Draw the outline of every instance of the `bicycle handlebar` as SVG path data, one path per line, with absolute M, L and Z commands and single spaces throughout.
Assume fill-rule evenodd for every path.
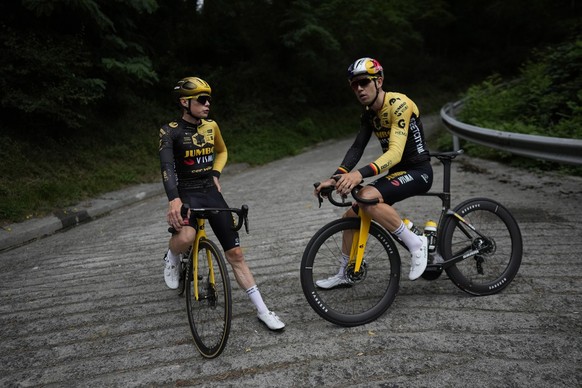
M 248 210 L 249 210 L 247 205 L 242 205 L 240 209 L 238 208 L 190 208 L 188 204 L 182 204 L 181 211 L 181 215 L 183 219 L 188 218 L 188 211 L 197 218 L 202 218 L 207 219 L 212 215 L 217 214 L 220 212 L 229 212 L 234 213 L 238 216 L 238 220 L 235 226 L 231 227 L 233 231 L 239 231 L 244 224 L 246 233 L 249 234 L 248 217 Z M 168 231 L 173 234 L 176 233 L 175 228 L 169 226 Z
M 335 186 L 329 186 L 331 187 L 322 188 L 318 194 L 319 207 L 321 207 L 322 201 L 323 203 L 323 198 L 327 198 L 333 205 L 341 207 L 345 207 L 352 206 L 352 203 L 346 203 L 345 200 L 348 196 L 342 195 L 342 202 L 338 202 L 333 196 L 333 192 L 335 191 Z M 367 204 L 375 204 L 379 203 L 379 199 L 366 199 L 358 196 L 359 190 L 364 187 L 360 184 L 351 189 L 351 195 L 357 202 Z M 331 178 L 337 182 L 339 179 L 339 177 L 335 176 Z M 317 188 L 320 184 L 320 182 L 316 182 L 313 187 Z

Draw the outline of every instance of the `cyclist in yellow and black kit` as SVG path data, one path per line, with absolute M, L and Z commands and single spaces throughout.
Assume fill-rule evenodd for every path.
M 163 126 L 160 130 L 160 144 L 159 151 L 163 183 L 169 202 L 167 217 L 168 224 L 177 231 L 170 239 L 168 252 L 164 258 L 164 278 L 168 287 L 172 289 L 178 288 L 179 280 L 180 256 L 194 242 L 196 233 L 194 227 L 196 223 L 195 217 L 183 220 L 180 212 L 183 203 L 187 203 L 192 208 L 229 208 L 222 194 L 219 179 L 222 171 L 226 164 L 228 153 L 218 125 L 215 121 L 208 119 L 211 101 L 211 89 L 208 83 L 197 77 L 188 77 L 179 81 L 172 92 L 182 111 L 182 117 Z M 231 214 L 227 212 L 221 212 L 209 218 L 209 223 L 219 241 L 232 268 L 237 282 L 246 292 L 257 309 L 258 318 L 271 330 L 281 330 L 286 326 L 274 312 L 270 311 L 265 304 L 242 252 L 238 233 L 232 230 L 233 222 Z
M 335 185 L 338 193 L 347 194 L 364 179 L 386 173 L 358 192 L 363 199 L 381 199 L 377 205 L 357 204 L 345 213 L 344 217 L 357 217 L 359 208 L 370 215 L 372 219 L 400 238 L 411 252 L 411 265 L 409 279 L 414 280 L 421 276 L 426 268 L 428 254 L 426 237 L 418 236 L 406 228 L 397 212 L 391 205 L 408 197 L 427 192 L 432 186 L 433 174 L 418 107 L 413 101 L 404 94 L 393 92 L 386 92 L 382 89 L 384 78 L 383 68 L 377 60 L 367 57 L 356 60 L 348 69 L 348 80 L 358 100 L 365 108 L 361 118 L 360 130 L 354 142 L 347 152 L 341 164 L 333 175 L 340 178 L 337 182 L 331 178 L 322 182 L 316 189 L 316 195 L 322 188 Z M 379 141 L 384 154 L 358 170 L 352 171 L 362 157 L 365 148 L 373 133 Z M 349 257 L 349 252 L 344 252 L 339 272 L 330 278 L 317 281 L 317 285 L 322 288 L 331 288 L 343 285 L 348 282 L 344 275 L 345 266 Z

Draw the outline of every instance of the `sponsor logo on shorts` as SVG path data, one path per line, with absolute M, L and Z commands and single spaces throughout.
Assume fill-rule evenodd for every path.
M 414 180 L 414 179 L 410 174 L 406 174 L 405 172 L 405 174 L 400 176 L 395 179 L 391 180 L 391 184 L 395 186 L 400 186 L 401 184 L 405 184 Z

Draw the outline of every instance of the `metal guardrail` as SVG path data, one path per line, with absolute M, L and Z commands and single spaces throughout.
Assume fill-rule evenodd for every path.
M 526 157 L 576 165 L 582 165 L 582 140 L 550 137 L 543 136 L 514 133 L 479 127 L 463 123 L 454 118 L 455 113 L 462 107 L 464 100 L 447 104 L 440 111 L 441 118 L 444 124 L 453 135 L 475 143 Z M 455 141 L 455 148 L 458 149 L 458 141 Z

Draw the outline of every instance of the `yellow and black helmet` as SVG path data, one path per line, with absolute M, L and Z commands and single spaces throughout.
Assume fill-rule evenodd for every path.
M 181 99 L 179 98 L 190 99 L 196 97 L 200 95 L 211 95 L 211 88 L 209 84 L 205 81 L 200 78 L 196 77 L 187 77 L 180 80 L 176 85 L 173 90 L 173 95 L 176 100 Z

